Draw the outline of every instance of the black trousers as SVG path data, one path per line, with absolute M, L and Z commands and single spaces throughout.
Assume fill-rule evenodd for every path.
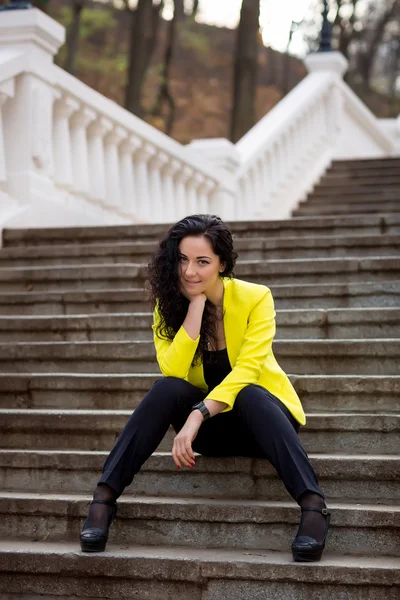
M 317 478 L 298 436 L 299 425 L 282 402 L 263 387 L 256 385 L 248 385 L 239 392 L 232 410 L 215 416 L 203 423 L 193 444 L 193 451 L 206 456 L 239 456 L 268 459 L 275 468 L 289 493 L 297 501 L 304 492 L 312 492 L 325 497 L 318 485 Z M 124 428 L 105 462 L 102 475 L 98 483 L 105 483 L 115 491 L 118 497 L 132 481 L 134 476 L 159 445 L 171 424 L 177 433 L 182 428 L 195 403 L 204 399 L 208 395 L 181 378 L 165 377 L 156 381 L 132 415 Z

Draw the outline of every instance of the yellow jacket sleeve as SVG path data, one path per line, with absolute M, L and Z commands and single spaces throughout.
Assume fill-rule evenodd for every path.
M 156 328 L 160 320 L 158 311 L 156 306 L 154 313 L 152 329 L 157 361 L 162 374 L 166 376 L 172 376 L 184 379 L 188 376 L 189 370 L 197 348 L 200 338 L 200 334 L 195 341 L 190 337 L 182 325 L 176 334 L 173 340 L 169 340 L 160 338 L 156 335 Z
M 229 405 L 221 412 L 226 412 L 232 409 L 237 395 L 245 386 L 257 383 L 266 359 L 272 348 L 272 342 L 276 331 L 274 303 L 270 290 L 266 289 L 262 297 L 252 309 L 249 315 L 247 328 L 241 348 L 235 364 L 232 370 L 219 385 L 215 387 L 205 399 L 224 402 Z

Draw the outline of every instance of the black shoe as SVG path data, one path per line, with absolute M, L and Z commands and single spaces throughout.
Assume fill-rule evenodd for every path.
M 108 520 L 107 529 L 105 530 L 98 528 L 89 528 L 81 530 L 80 538 L 81 550 L 84 552 L 104 552 L 108 539 L 109 528 L 117 513 L 117 506 L 116 502 L 110 502 L 103 500 L 93 500 L 91 504 L 99 503 L 100 504 L 105 504 L 113 508 Z
M 307 536 L 299 536 L 297 535 L 292 544 L 292 552 L 294 561 L 301 562 L 315 562 L 320 561 L 324 548 L 329 526 L 330 518 L 331 515 L 326 508 L 301 507 L 302 514 L 305 511 L 311 511 L 320 512 L 325 518 L 325 531 L 323 539 L 321 542 L 317 542 L 314 538 Z M 301 522 L 298 530 L 300 531 Z

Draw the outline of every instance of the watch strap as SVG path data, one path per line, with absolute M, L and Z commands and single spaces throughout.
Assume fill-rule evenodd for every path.
M 194 405 L 193 404 L 192 410 L 200 410 L 200 411 L 203 415 L 204 421 L 210 418 L 211 416 L 209 411 L 203 401 L 202 401 L 198 403 Z

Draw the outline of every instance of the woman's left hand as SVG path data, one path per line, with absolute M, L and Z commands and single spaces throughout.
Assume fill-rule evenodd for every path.
M 194 466 L 194 456 L 192 448 L 192 443 L 196 437 L 203 420 L 203 416 L 199 410 L 194 410 L 189 416 L 185 424 L 174 439 L 172 454 L 173 459 L 178 468 L 180 469 L 182 464 L 190 467 Z

